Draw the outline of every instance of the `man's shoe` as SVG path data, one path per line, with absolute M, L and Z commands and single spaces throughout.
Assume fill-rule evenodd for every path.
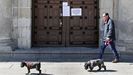
M 118 63 L 119 61 L 119 59 L 115 59 L 111 62 L 114 63 Z

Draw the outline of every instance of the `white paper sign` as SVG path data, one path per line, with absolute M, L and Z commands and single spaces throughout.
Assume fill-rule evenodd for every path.
M 68 6 L 68 2 L 63 2 L 63 6 Z
M 70 6 L 68 6 L 68 2 L 63 2 L 63 16 L 70 16 Z
M 71 16 L 82 16 L 82 9 L 80 8 L 72 8 L 71 11 Z

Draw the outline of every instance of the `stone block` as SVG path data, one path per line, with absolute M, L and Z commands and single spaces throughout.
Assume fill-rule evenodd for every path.
M 14 18 L 18 18 L 18 8 L 14 7 L 13 10 L 13 16 Z
M 19 7 L 23 8 L 28 7 L 28 0 L 18 0 L 18 7 Z
M 113 0 L 100 0 L 100 9 L 109 9 L 113 8 Z
M 116 49 L 119 51 L 126 51 L 126 47 L 120 46 L 116 46 Z
M 8 37 L 0 37 L 0 52 L 12 51 L 13 50 L 12 46 L 12 42 L 10 38 Z
M 13 1 L 12 4 L 13 2 L 13 7 L 18 7 L 18 0 L 11 0 Z

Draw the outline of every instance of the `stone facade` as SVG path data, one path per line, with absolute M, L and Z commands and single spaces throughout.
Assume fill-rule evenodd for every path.
M 32 14 L 31 16 L 32 8 L 32 0 L 0 0 L 0 12 L 1 10 L 0 17 L 0 47 L 3 49 L 0 49 L 1 50 L 10 50 L 14 47 L 18 48 L 22 48 L 26 49 L 27 48 L 31 48 L 31 36 L 32 18 Z M 133 7 L 132 5 L 133 1 L 129 0 L 99 0 L 99 12 L 100 17 L 99 22 L 99 47 L 100 47 L 102 39 L 102 35 L 101 32 L 103 31 L 102 24 L 102 16 L 101 16 L 103 12 L 107 12 L 109 13 L 111 18 L 114 20 L 116 27 L 116 32 L 117 42 L 116 40 L 117 49 L 121 51 L 132 51 L 133 53 L 133 35 L 132 30 L 133 26 L 133 16 L 132 11 Z
M 21 48 L 31 48 L 31 0 L 12 0 L 13 2 L 13 38 L 15 42 L 16 46 L 16 47 Z
M 132 11 L 133 8 L 132 3 L 133 5 L 133 1 L 129 0 L 119 0 L 119 4 L 118 15 L 117 23 L 118 35 L 118 46 L 121 48 L 123 48 L 127 51 L 133 51 L 133 32 L 132 34 L 133 30 L 133 13 L 132 15 L 133 9 Z
M 8 51 L 12 50 L 11 43 L 12 45 L 12 40 L 11 42 L 12 36 L 11 38 L 12 30 L 12 1 L 10 0 L 0 0 L 0 51 L 6 51 L 10 50 Z

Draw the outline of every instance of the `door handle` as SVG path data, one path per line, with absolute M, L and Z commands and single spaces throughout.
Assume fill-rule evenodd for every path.
M 63 25 L 62 20 L 60 20 L 60 27 L 64 26 Z

